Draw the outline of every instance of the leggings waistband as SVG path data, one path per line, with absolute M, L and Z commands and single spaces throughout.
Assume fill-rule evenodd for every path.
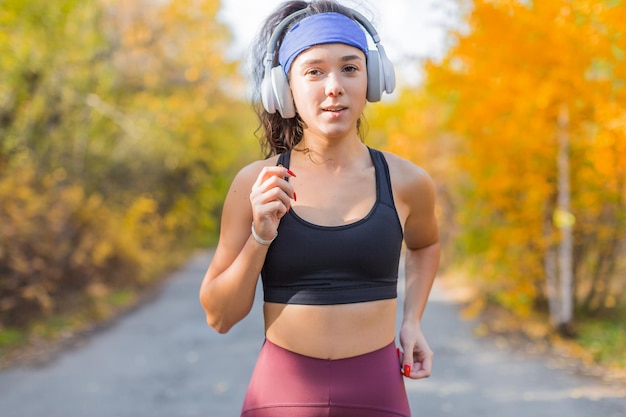
M 243 405 L 242 416 L 249 417 L 315 416 L 396 417 L 410 417 L 410 411 L 394 342 L 370 353 L 341 359 L 323 359 L 306 356 L 287 350 L 267 340 L 263 344 Z

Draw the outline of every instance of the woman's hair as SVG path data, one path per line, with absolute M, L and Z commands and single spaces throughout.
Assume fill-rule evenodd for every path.
M 292 149 L 303 139 L 304 123 L 298 114 L 293 118 L 285 119 L 278 113 L 269 113 L 263 107 L 261 97 L 261 87 L 265 72 L 264 62 L 268 42 L 276 27 L 288 16 L 302 9 L 308 9 L 311 13 L 306 13 L 295 20 L 281 33 L 276 49 L 278 50 L 285 34 L 297 21 L 314 14 L 332 12 L 340 13 L 354 19 L 351 9 L 338 3 L 334 0 L 315 0 L 307 1 L 291 0 L 283 3 L 267 18 L 252 46 L 250 64 L 252 68 L 253 93 L 252 100 L 254 109 L 259 119 L 259 125 L 256 133 L 266 158 Z M 357 123 L 357 128 L 361 137 L 361 130 L 362 121 L 360 117 Z M 276 59 L 278 54 L 274 54 Z M 272 66 L 278 64 L 274 62 Z

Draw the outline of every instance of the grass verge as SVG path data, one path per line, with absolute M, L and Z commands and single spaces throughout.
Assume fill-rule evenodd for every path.
M 611 315 L 595 318 L 577 317 L 574 326 L 576 338 L 565 338 L 560 336 L 550 324 L 546 314 L 534 311 L 523 317 L 516 315 L 502 306 L 487 303 L 468 282 L 466 278 L 453 275 L 442 279 L 442 286 L 462 295 L 454 298 L 463 307 L 461 311 L 464 318 L 475 321 L 474 333 L 480 337 L 492 337 L 498 345 L 545 357 L 555 366 L 575 369 L 582 373 L 596 376 L 607 381 L 626 385 L 626 310 L 614 310 Z

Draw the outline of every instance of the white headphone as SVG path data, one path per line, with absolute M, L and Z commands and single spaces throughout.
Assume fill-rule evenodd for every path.
M 278 40 L 285 29 L 300 16 L 309 13 L 309 9 L 302 9 L 288 16 L 278 24 L 268 42 L 265 58 L 265 67 L 264 76 L 261 87 L 261 94 L 263 106 L 268 113 L 274 113 L 278 111 L 282 117 L 286 119 L 295 117 L 296 111 L 287 76 L 280 65 L 272 67 L 276 51 Z M 367 30 L 377 49 L 368 51 L 367 66 L 367 90 L 366 97 L 369 102 L 376 102 L 380 100 L 383 92 L 392 93 L 396 84 L 393 64 L 388 58 L 383 47 L 380 43 L 380 37 L 371 23 L 361 14 L 353 10 L 354 20 Z

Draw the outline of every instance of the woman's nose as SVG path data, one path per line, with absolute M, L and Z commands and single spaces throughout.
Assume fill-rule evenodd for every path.
M 339 76 L 331 72 L 326 79 L 326 95 L 331 96 L 337 96 L 343 94 L 344 90 L 343 85 L 340 80 Z

